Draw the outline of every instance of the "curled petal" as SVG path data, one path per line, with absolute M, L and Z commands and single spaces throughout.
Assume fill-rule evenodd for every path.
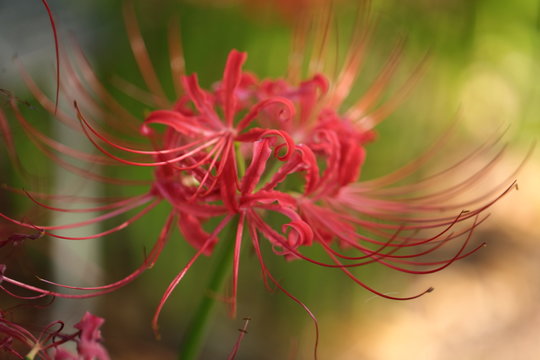
M 259 191 L 253 194 L 246 195 L 241 197 L 241 207 L 256 207 L 262 204 L 270 204 L 276 202 L 282 207 L 295 208 L 297 204 L 296 199 L 292 196 L 286 193 L 281 192 L 272 190 L 273 191 Z
M 242 142 L 253 142 L 267 136 L 276 136 L 282 138 L 284 142 L 276 146 L 274 152 L 275 157 L 282 161 L 288 160 L 293 153 L 295 146 L 294 141 L 290 135 L 286 131 L 273 129 L 253 128 L 242 134 L 237 136 L 235 140 Z M 279 155 L 279 152 L 285 147 L 285 152 L 283 155 Z
M 280 104 L 284 105 L 286 112 L 286 119 L 291 119 L 295 114 L 295 109 L 294 105 L 291 100 L 284 97 L 271 97 L 273 98 L 266 99 L 260 102 L 250 109 L 249 113 L 238 123 L 237 127 L 237 131 L 239 132 L 245 129 L 265 107 L 276 104 Z
M 287 237 L 288 243 L 290 247 L 295 248 L 302 246 L 308 246 L 312 244 L 313 240 L 313 232 L 310 226 L 305 222 L 301 220 L 298 220 L 282 225 L 282 231 L 287 233 Z M 288 233 L 287 229 L 289 229 Z

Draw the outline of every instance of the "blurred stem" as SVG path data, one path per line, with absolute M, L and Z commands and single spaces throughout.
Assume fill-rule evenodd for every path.
M 231 274 L 235 243 L 235 238 L 238 222 L 237 215 L 229 224 L 224 239 L 224 243 L 218 256 L 216 266 L 206 289 L 207 292 L 201 301 L 186 331 L 179 353 L 179 360 L 191 360 L 196 359 L 200 352 L 215 306 L 218 293 L 222 290 L 225 280 Z

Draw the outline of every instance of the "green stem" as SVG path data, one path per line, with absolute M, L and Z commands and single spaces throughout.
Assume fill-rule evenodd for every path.
M 224 242 L 217 260 L 216 266 L 208 284 L 205 295 L 201 301 L 186 331 L 179 354 L 179 360 L 191 360 L 196 359 L 200 352 L 203 341 L 205 339 L 208 328 L 216 302 L 216 296 L 222 289 L 225 281 L 231 273 L 235 244 L 235 235 L 238 223 L 238 216 L 229 223 Z

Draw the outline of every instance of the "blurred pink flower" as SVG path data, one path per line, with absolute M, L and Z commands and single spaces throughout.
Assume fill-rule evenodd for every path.
M 82 357 L 84 360 L 88 359 L 89 360 L 93 359 L 104 360 L 109 359 L 107 352 L 101 343 L 101 333 L 100 328 L 104 322 L 104 319 L 93 315 L 87 311 L 81 320 L 81 321 L 73 326 L 80 331 L 77 343 L 77 349 L 78 355 Z
M 104 320 L 87 312 L 79 323 L 73 326 L 79 330 L 72 334 L 67 334 L 63 332 L 64 324 L 60 321 L 53 322 L 45 327 L 37 337 L 33 333 L 21 325 L 7 319 L 5 312 L 0 312 L 0 352 L 11 355 L 18 359 L 69 360 L 109 360 L 109 355 L 101 343 L 101 336 L 99 327 L 103 324 Z M 75 342 L 77 345 L 77 355 L 73 355 L 60 346 L 68 342 Z

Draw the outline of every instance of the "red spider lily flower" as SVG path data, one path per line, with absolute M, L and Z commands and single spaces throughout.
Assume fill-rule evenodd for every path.
M 33 333 L 21 325 L 7 319 L 3 311 L 0 315 L 0 352 L 10 355 L 18 359 L 73 360 L 79 359 L 86 360 L 109 360 L 109 355 L 101 343 L 101 338 L 99 327 L 103 324 L 104 320 L 87 312 L 83 317 L 81 321 L 74 326 L 78 331 L 72 334 L 63 333 L 64 325 L 61 321 L 56 321 L 51 323 L 44 328 L 38 336 L 33 335 Z M 77 355 L 73 355 L 60 346 L 69 342 L 75 342 L 77 345 Z
M 37 147 L 59 165 L 82 176 L 114 185 L 140 185 L 145 182 L 107 177 L 60 158 L 58 152 L 87 163 L 108 166 L 153 167 L 153 177 L 146 192 L 134 197 L 118 199 L 93 199 L 99 205 L 81 209 L 61 208 L 48 204 L 61 196 L 30 192 L 25 193 L 35 204 L 55 212 L 105 212 L 94 218 L 76 223 L 53 226 L 31 224 L 0 213 L 5 220 L 49 236 L 70 240 L 92 239 L 122 230 L 145 215 L 161 202 L 170 203 L 171 211 L 153 247 L 141 266 L 122 279 L 107 285 L 91 287 L 61 286 L 85 292 L 81 294 L 65 294 L 22 283 L 5 275 L 2 281 L 39 294 L 75 298 L 97 296 L 113 291 L 132 281 L 156 262 L 168 240 L 171 229 L 176 224 L 185 238 L 197 251 L 166 289 L 154 315 L 153 326 L 156 330 L 159 315 L 169 296 L 201 254 L 210 255 L 217 241 L 234 241 L 231 312 L 235 314 L 242 241 L 246 230 L 260 264 L 265 284 L 269 281 L 311 313 L 306 306 L 281 286 L 265 264 L 259 238 L 267 238 L 276 254 L 291 260 L 298 259 L 341 270 L 361 286 L 378 295 L 393 299 L 411 299 L 429 292 L 431 288 L 412 296 L 394 297 L 375 289 L 352 273 L 353 268 L 373 263 L 395 270 L 413 274 L 424 274 L 439 271 L 480 248 L 468 245 L 474 231 L 486 218 L 486 210 L 514 187 L 512 181 L 502 181 L 500 187 L 463 202 L 451 202 L 454 198 L 479 181 L 498 161 L 500 153 L 482 169 L 460 182 L 438 188 L 438 180 L 494 147 L 494 142 L 488 142 L 463 160 L 424 180 L 406 185 L 398 184 L 422 167 L 436 151 L 431 151 L 396 172 L 374 180 L 361 181 L 361 172 L 366 156 L 365 145 L 376 138 L 373 127 L 395 110 L 419 75 L 420 65 L 399 90 L 382 103 L 382 95 L 398 65 L 404 43 L 399 42 L 367 93 L 345 110 L 343 105 L 359 73 L 372 25 L 358 27 L 341 72 L 333 80 L 325 75 L 322 66 L 331 15 L 323 17 L 322 31 L 312 59 L 312 71 L 301 81 L 302 50 L 307 46 L 305 23 L 295 36 L 297 44 L 288 78 L 260 80 L 252 74 L 242 71 L 247 54 L 234 50 L 229 53 L 222 80 L 211 90 L 200 89 L 196 74 L 185 76 L 175 26 L 170 35 L 171 69 L 178 94 L 173 102 L 167 99 L 152 66 L 131 7 L 126 5 L 127 26 L 133 52 L 150 93 L 124 83 L 123 90 L 153 108 L 145 118 L 138 118 L 122 107 L 98 80 L 82 53 L 75 53 L 75 64 L 62 57 L 65 70 L 61 87 L 74 103 L 71 113 L 56 107 L 23 70 L 26 83 L 41 105 L 68 126 L 83 133 L 102 154 L 89 154 L 70 148 L 37 130 L 19 109 L 16 100 L 9 101 L 13 114 Z M 114 218 L 138 208 L 136 215 L 101 233 L 79 237 L 56 235 L 55 230 L 76 228 Z M 81 338 L 80 347 L 97 350 L 92 345 L 99 336 L 94 330 L 98 322 L 87 320 L 79 329 L 87 329 L 88 338 Z M 313 259 L 301 253 L 304 247 L 320 245 L 327 254 L 327 259 Z M 452 255 L 442 260 L 432 260 L 431 255 L 457 241 L 461 241 Z M 222 229 L 237 219 L 234 239 L 223 239 Z M 135 132 L 147 146 L 128 141 L 120 135 Z M 218 219 L 218 225 L 209 233 L 203 226 L 208 219 Z M 12 141 L 5 141 L 9 154 L 16 154 Z M 0 125 L 7 128 L 4 114 L 0 111 Z M 281 221 L 269 222 L 273 214 Z M 440 141 L 433 149 L 441 149 Z
M 39 132 L 27 121 L 18 108 L 17 102 L 11 99 L 10 103 L 16 117 L 38 147 L 59 164 L 83 175 L 105 181 L 116 182 L 102 177 L 63 161 L 46 146 L 81 160 L 94 161 L 103 164 L 111 164 L 111 160 L 126 165 L 155 167 L 155 178 L 149 192 L 133 198 L 119 200 L 106 205 L 82 209 L 68 209 L 50 206 L 41 199 L 50 200 L 58 197 L 45 194 L 26 192 L 27 196 L 36 204 L 52 211 L 73 212 L 107 211 L 103 215 L 81 222 L 57 226 L 39 226 L 14 219 L 2 214 L 3 218 L 22 227 L 39 229 L 40 234 L 71 240 L 92 239 L 121 230 L 151 210 L 161 201 L 166 200 L 173 206 L 173 210 L 158 240 L 142 266 L 130 275 L 112 284 L 93 288 L 77 288 L 93 291 L 89 294 L 75 295 L 66 295 L 23 284 L 8 277 L 4 277 L 5 281 L 42 294 L 74 298 L 83 298 L 107 293 L 130 282 L 154 263 L 166 242 L 172 224 L 176 221 L 186 240 L 198 249 L 200 253 L 209 255 L 220 231 L 239 210 L 237 191 L 241 186 L 237 175 L 235 143 L 247 143 L 262 139 L 275 145 L 274 155 L 278 161 L 285 161 L 291 156 L 294 145 L 291 138 L 283 130 L 252 127 L 244 132 L 260 111 L 269 105 L 281 104 L 292 115 L 292 106 L 289 100 L 276 97 L 253 103 L 249 101 L 238 101 L 237 93 L 244 91 L 239 85 L 251 83 L 251 76 L 240 71 L 246 54 L 232 51 L 227 62 L 223 80 L 212 94 L 206 94 L 198 87 L 195 76 L 184 76 L 184 83 L 187 95 L 181 98 L 174 110 L 159 110 L 151 113 L 141 126 L 141 133 L 150 138 L 157 150 L 139 150 L 113 142 L 89 123 L 79 104 L 75 104 L 77 120 L 70 118 L 60 110 L 57 117 L 71 125 L 75 121 L 80 121 L 87 136 L 106 157 L 85 154 L 68 148 Z M 53 231 L 80 227 L 117 216 L 145 204 L 145 208 L 128 221 L 99 234 L 81 237 L 70 237 L 57 234 Z M 120 158 L 109 151 L 98 140 L 109 146 L 128 153 L 150 156 L 153 161 L 143 162 Z M 201 223 L 207 219 L 215 216 L 226 216 L 211 236 L 203 230 Z M 29 77 L 28 85 L 47 110 L 52 111 L 51 102 L 46 99 Z M 234 113 L 242 109 L 237 104 L 248 106 L 248 112 L 233 126 Z M 148 124 L 165 124 L 167 128 L 164 133 L 158 134 L 148 128 Z M 221 106 L 225 121 L 221 121 L 213 106 Z M 188 101 L 198 110 L 195 114 L 187 108 Z M 158 308 L 157 316 L 170 291 L 166 291 L 163 300 Z M 252 190 L 249 186 L 242 185 L 244 194 Z M 249 168 L 246 175 L 249 179 L 253 173 Z M 184 275 L 184 271 L 179 274 L 178 279 Z

